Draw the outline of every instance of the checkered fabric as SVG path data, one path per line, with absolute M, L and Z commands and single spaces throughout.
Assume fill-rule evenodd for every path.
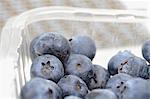
M 76 23 L 76 22 L 56 21 L 42 21 L 44 22 L 40 22 L 32 24 L 30 27 L 31 32 L 34 33 L 54 31 L 58 31 L 68 33 L 72 35 L 72 34 L 77 33 L 79 34 L 90 33 L 90 32 L 86 30 L 91 30 L 91 34 L 88 34 L 97 39 L 96 42 L 98 45 L 98 47 L 104 46 L 102 47 L 108 47 L 111 45 L 116 44 L 115 46 L 125 45 L 132 44 L 137 44 L 141 43 L 148 38 L 150 38 L 147 34 L 148 34 L 148 32 L 145 27 L 144 27 L 140 24 L 126 24 L 128 23 L 124 24 L 104 23 L 95 23 L 93 24 L 85 22 L 80 22 L 80 24 Z M 126 9 L 126 7 L 120 2 L 116 0 L 0 0 L 0 32 L 1 30 L 8 18 L 15 16 L 21 13 L 29 10 L 35 8 L 47 6 L 70 6 L 74 7 L 93 8 L 112 9 Z M 73 28 L 71 27 L 73 24 Z

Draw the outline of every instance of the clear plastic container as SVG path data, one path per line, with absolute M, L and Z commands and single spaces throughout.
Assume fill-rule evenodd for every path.
M 121 50 L 129 50 L 138 56 L 142 57 L 141 52 L 141 46 L 144 41 L 150 38 L 149 26 L 150 24 L 149 18 L 147 10 L 128 10 L 94 9 L 84 8 L 62 7 L 42 7 L 44 8 L 39 8 L 28 11 L 20 15 L 13 18 L 9 19 L 2 31 L 0 38 L 0 66 L 4 66 L 4 70 L 1 70 L 4 75 L 1 76 L 4 78 L 1 88 L 4 88 L 2 95 L 11 96 L 10 99 L 18 99 L 19 97 L 21 87 L 30 79 L 30 75 L 29 71 L 30 71 L 31 62 L 29 50 L 29 46 L 32 39 L 41 33 L 48 32 L 56 32 L 60 33 L 69 39 L 71 37 L 78 34 L 87 35 L 91 37 L 95 42 L 97 47 L 97 51 L 93 63 L 101 65 L 107 68 L 107 64 L 110 58 L 116 53 Z M 4 86 L 2 85 L 3 84 L 7 84 L 9 86 Z M 3 93 L 8 91 L 8 94 L 3 94 Z M 9 88 L 10 90 L 5 90 Z

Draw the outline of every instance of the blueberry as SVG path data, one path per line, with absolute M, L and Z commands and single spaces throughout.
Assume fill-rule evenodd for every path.
M 149 80 L 150 78 L 150 65 L 148 65 L 149 71 L 148 69 Z
M 51 80 L 55 82 L 57 82 L 59 80 L 64 76 L 64 70 L 63 65 L 60 60 L 56 57 L 52 55 L 48 55 L 48 54 L 46 55 L 38 56 L 38 57 L 34 59 L 30 70 L 31 76 L 32 77 L 40 77 Z
M 141 77 L 147 79 L 148 79 L 148 67 L 146 61 L 138 57 L 134 56 L 135 57 L 131 57 L 128 59 L 123 61 L 119 67 L 118 70 L 119 73 L 126 73 L 134 77 Z
M 150 39 L 148 40 L 143 44 L 142 49 L 142 53 L 144 58 L 150 63 Z
M 36 55 L 35 54 L 33 46 L 35 46 L 35 45 L 39 38 L 39 36 L 36 37 L 31 41 L 30 46 L 30 50 L 29 48 L 30 52 L 30 56 L 31 60 L 33 60 L 38 56 L 40 56 L 40 54 Z
M 79 35 L 74 37 L 70 39 L 69 39 L 71 47 L 71 52 L 75 54 L 82 54 L 88 57 L 92 60 L 94 58 L 96 51 L 96 47 L 95 43 L 90 37 L 86 36 L 83 36 Z
M 82 99 L 80 97 L 74 96 L 67 96 L 63 99 Z
M 107 82 L 110 77 L 110 75 L 108 71 L 104 68 L 103 67 L 98 65 L 94 65 L 93 70 L 93 74 L 90 78 L 89 76 L 90 79 L 88 83 L 87 84 L 90 90 L 98 88 L 105 88 L 105 86 Z
M 83 98 L 88 92 L 88 89 L 84 81 L 78 77 L 74 75 L 67 75 L 62 78 L 60 80 L 57 84 L 59 85 L 63 92 L 63 96 L 65 96 L 63 97 L 71 95 L 76 96 Z
M 93 73 L 92 69 L 93 67 L 93 65 L 91 61 L 88 57 L 85 56 L 80 54 L 71 54 L 66 64 L 65 65 L 65 70 L 66 74 L 76 75 L 77 76 L 81 78 L 85 81 L 89 80 L 87 78 L 89 73 Z
M 37 77 L 30 80 L 30 81 L 26 83 L 24 87 L 22 88 L 21 93 L 21 99 L 62 99 L 62 91 L 58 85 L 52 81 L 43 79 L 44 78 L 39 78 Z
M 113 75 L 114 75 L 118 73 L 118 67 L 121 63 L 129 58 L 135 56 L 129 51 L 126 50 L 122 52 L 119 52 L 111 58 L 108 64 L 108 70 L 112 76 Z
M 149 88 L 150 84 L 148 81 L 147 81 L 141 78 L 134 78 L 132 79 L 127 81 L 122 87 L 120 91 L 121 95 L 120 94 L 119 99 L 150 99 L 150 86 Z
M 68 58 L 70 54 L 71 50 L 71 48 L 69 44 L 69 43 L 66 38 L 65 38 L 61 35 L 57 33 L 51 32 L 49 33 L 44 33 L 40 35 L 34 39 L 33 40 L 30 45 L 30 51 L 31 59 L 33 60 L 35 57 L 40 56 L 45 54 L 49 54 L 53 55 L 57 57 L 63 62 L 65 62 Z
M 122 85 L 127 81 L 133 78 L 133 77 L 127 74 L 122 73 L 118 73 L 120 74 L 117 74 L 111 77 L 108 81 L 106 85 L 106 88 L 110 89 L 114 92 L 115 92 L 118 97 L 120 94 L 120 90 L 119 90 Z
M 111 91 L 112 90 L 105 89 L 95 89 L 93 90 L 89 93 L 86 95 L 85 99 L 117 99 L 117 96 L 115 95 L 116 94 Z

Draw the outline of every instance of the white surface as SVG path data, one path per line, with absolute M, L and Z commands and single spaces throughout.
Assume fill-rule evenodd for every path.
M 14 67 L 13 60 L 11 59 L 0 59 L 0 79 L 1 77 L 0 82 L 0 99 L 16 99 L 15 96 L 16 95 L 15 92 L 15 86 L 14 81 L 15 77 L 14 72 Z
M 144 9 L 148 9 L 149 5 L 150 5 L 150 1 L 148 0 L 119 0 L 129 9 L 142 9 L 140 10 Z

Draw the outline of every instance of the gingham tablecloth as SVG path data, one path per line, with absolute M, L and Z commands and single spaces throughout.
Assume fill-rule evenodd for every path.
M 93 28 L 94 32 L 95 32 L 99 35 L 96 35 L 99 42 L 96 42 L 100 45 L 98 46 L 106 46 L 112 45 L 111 40 L 109 43 L 110 38 L 115 42 L 121 41 L 120 42 L 118 45 L 118 46 L 122 45 L 126 45 L 127 42 L 131 44 L 131 42 L 134 44 L 138 44 L 142 42 L 148 38 L 147 32 L 146 28 L 145 28 L 139 24 L 120 24 L 114 25 L 116 24 L 101 23 L 97 23 L 93 25 L 85 23 L 84 22 L 80 24 L 75 24 L 77 25 L 74 30 L 75 31 L 71 31 L 69 30 L 71 25 L 76 23 L 71 23 L 63 21 L 58 22 L 54 21 L 43 21 L 43 22 L 36 24 L 32 24 L 31 29 L 33 33 L 41 32 L 58 31 L 62 31 L 68 33 L 72 32 L 74 33 L 78 33 L 82 32 L 82 34 L 87 32 L 86 29 L 87 28 Z M 0 32 L 1 30 L 8 18 L 15 16 L 21 13 L 29 10 L 35 8 L 47 6 L 71 6 L 76 7 L 93 8 L 112 9 L 126 9 L 126 8 L 122 3 L 117 0 L 0 0 Z M 108 42 L 107 44 L 104 42 Z M 103 40 L 100 39 L 104 38 L 103 39 Z
M 106 8 L 119 9 L 124 8 L 122 4 L 119 2 L 111 0 L 0 0 L 0 30 L 1 30 L 8 18 L 12 17 L 13 16 L 17 15 L 21 13 L 29 10 L 35 8 L 47 6 L 68 6 L 79 7 L 96 8 Z

